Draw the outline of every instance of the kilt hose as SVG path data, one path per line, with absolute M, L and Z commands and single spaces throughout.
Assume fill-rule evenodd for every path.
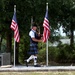
M 35 44 L 33 43 L 30 44 L 30 50 L 29 48 L 28 54 L 33 55 L 38 54 L 38 47 L 36 43 Z

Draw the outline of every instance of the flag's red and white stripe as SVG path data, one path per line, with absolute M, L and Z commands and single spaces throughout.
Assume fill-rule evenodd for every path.
M 19 32 L 17 22 L 15 20 L 16 16 L 14 14 L 12 21 L 10 28 L 14 31 L 14 38 L 16 42 L 19 42 L 20 40 Z
M 44 29 L 43 34 L 43 42 L 46 42 L 49 37 L 50 33 L 50 31 L 49 22 L 47 18 L 45 17 L 43 25 Z
M 20 40 L 19 32 L 18 27 L 18 25 L 16 25 L 16 30 L 15 28 L 14 35 L 15 41 L 19 42 Z
M 15 31 L 16 25 L 15 21 L 13 20 L 12 19 L 11 27 L 10 28 Z

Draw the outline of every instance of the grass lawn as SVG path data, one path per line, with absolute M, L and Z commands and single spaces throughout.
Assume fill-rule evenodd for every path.
M 75 75 L 75 71 L 49 71 L 47 72 L 0 72 L 0 75 Z

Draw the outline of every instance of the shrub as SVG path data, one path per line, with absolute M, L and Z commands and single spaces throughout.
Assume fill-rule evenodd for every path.
M 38 56 L 38 61 L 40 62 L 44 62 L 45 64 L 46 58 L 46 49 L 44 48 L 40 50 Z
M 61 63 L 70 63 L 75 62 L 74 59 L 75 61 L 75 48 L 72 49 L 70 45 L 65 44 L 63 45 L 61 44 L 56 47 L 49 47 L 48 50 L 48 56 L 49 60 L 48 58 L 49 62 L 53 62 L 52 61 L 54 62 Z M 39 61 L 44 62 L 46 61 L 46 47 L 45 47 L 40 50 L 38 55 Z

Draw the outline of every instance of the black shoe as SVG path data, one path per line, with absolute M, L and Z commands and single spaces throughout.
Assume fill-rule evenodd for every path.
M 37 65 L 39 64 L 35 65 L 33 66 L 35 67 L 41 67 L 41 65 Z
M 28 67 L 28 63 L 26 59 L 25 62 L 27 67 Z

